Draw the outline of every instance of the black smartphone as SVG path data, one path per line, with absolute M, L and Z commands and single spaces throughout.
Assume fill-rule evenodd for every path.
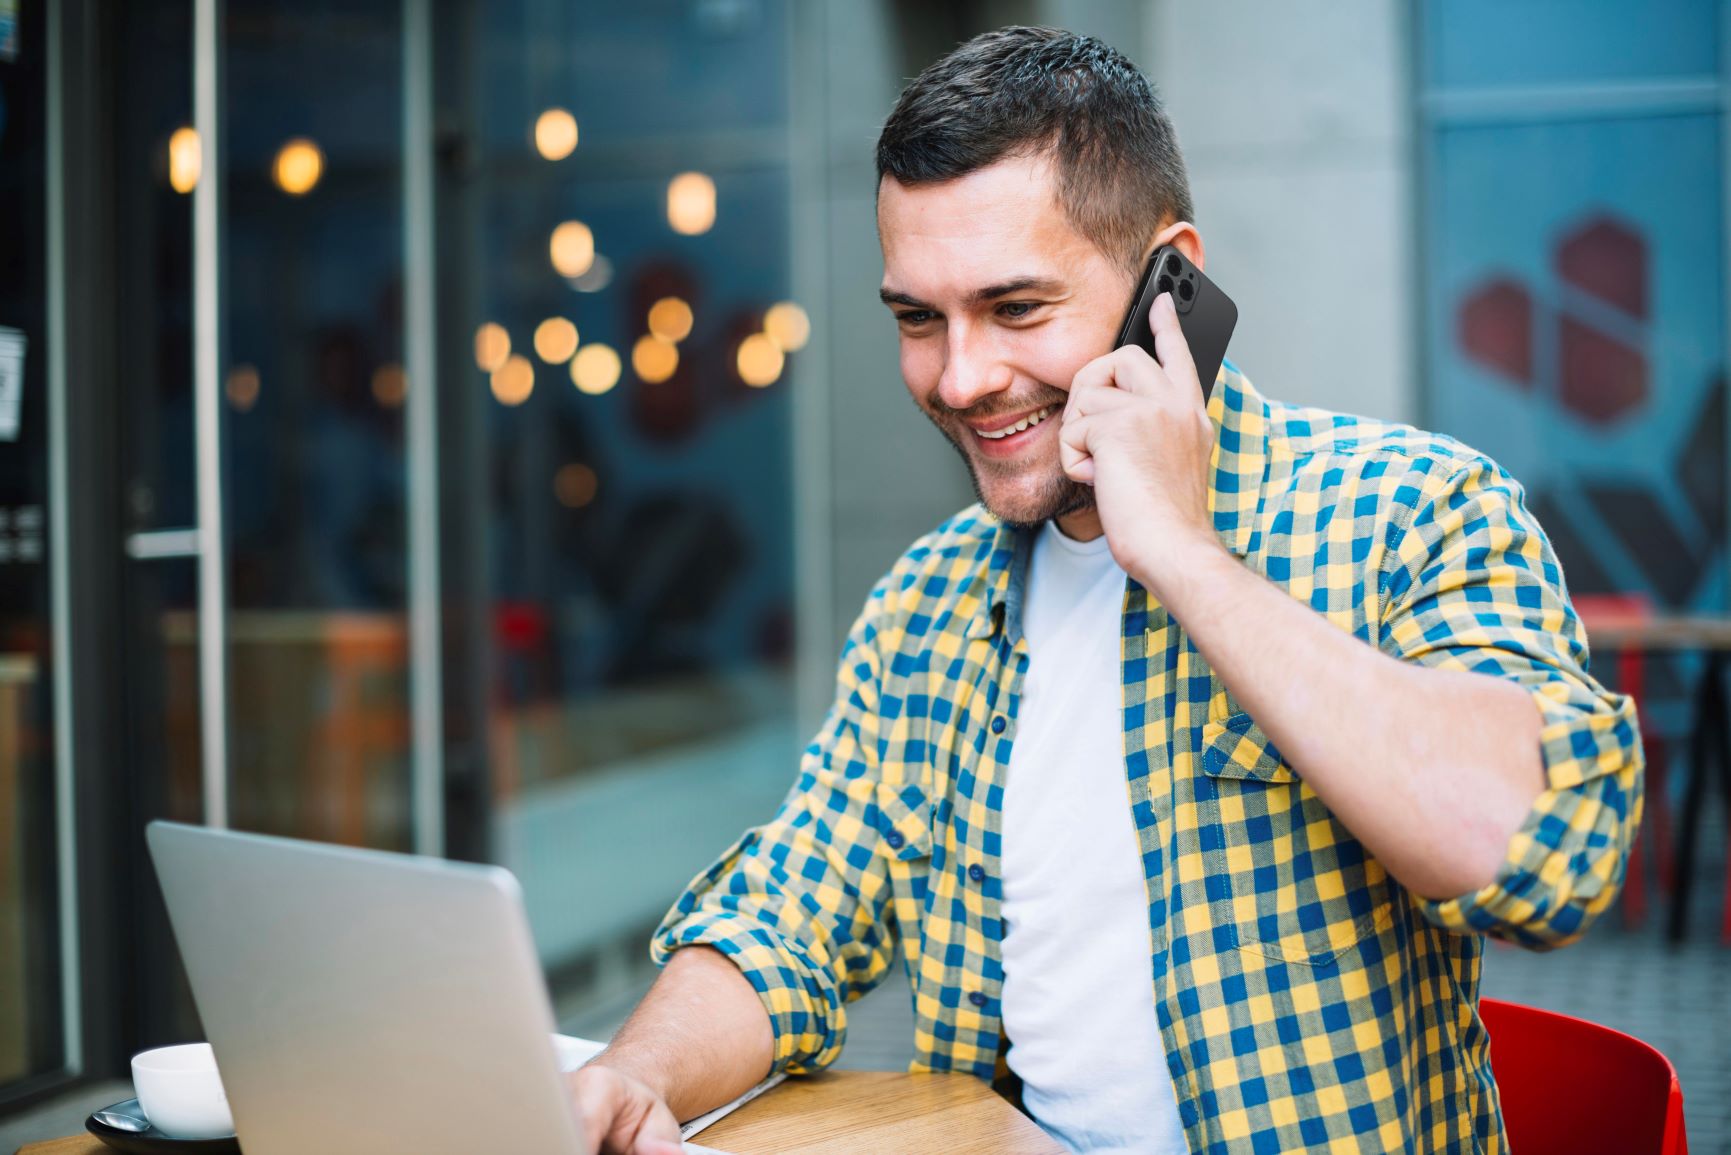
M 1160 293 L 1171 293 L 1184 337 L 1196 367 L 1205 403 L 1208 399 L 1238 317 L 1235 303 L 1175 247 L 1168 245 L 1154 252 L 1137 286 L 1114 348 L 1138 344 L 1159 362 L 1148 316 L 1155 300 Z

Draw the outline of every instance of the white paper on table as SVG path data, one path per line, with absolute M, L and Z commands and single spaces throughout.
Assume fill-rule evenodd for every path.
M 0 441 L 17 441 L 19 434 L 26 345 L 26 336 L 21 330 L 0 326 Z
M 779 1073 L 769 1077 L 736 1099 L 682 1125 L 681 1130 L 682 1139 L 688 1139 L 781 1082 L 786 1078 L 785 1074 Z M 568 1072 L 584 1065 L 605 1049 L 606 1043 L 565 1035 L 555 1034 L 554 1041 L 561 1071 Z

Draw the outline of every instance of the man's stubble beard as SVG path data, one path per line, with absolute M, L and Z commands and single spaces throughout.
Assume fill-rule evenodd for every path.
M 923 406 L 919 407 L 952 445 L 967 466 L 976 498 L 988 511 L 1013 529 L 1031 529 L 1045 522 L 1091 508 L 1094 504 L 1093 487 L 1076 481 L 1058 469 L 1042 483 L 1040 490 L 1025 509 L 998 508 L 988 497 L 981 478 L 982 468 L 992 469 L 991 462 L 982 464 L 963 442 L 966 433 L 958 434 L 951 425 Z M 1026 467 L 1015 472 L 1026 473 Z

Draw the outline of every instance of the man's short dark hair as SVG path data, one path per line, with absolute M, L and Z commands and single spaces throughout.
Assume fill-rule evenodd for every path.
M 1097 39 L 1048 28 L 1016 26 L 977 35 L 925 69 L 900 96 L 881 133 L 876 150 L 877 174 L 910 186 L 950 181 L 1011 156 L 1051 152 L 1059 200 L 1073 226 L 1109 257 L 1135 272 L 1163 219 L 1192 220 L 1193 211 L 1184 162 L 1172 126 L 1152 86 L 1129 59 Z

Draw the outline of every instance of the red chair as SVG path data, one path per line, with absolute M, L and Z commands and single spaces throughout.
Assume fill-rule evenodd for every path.
M 1492 999 L 1480 999 L 1479 1015 L 1489 1035 L 1492 1070 L 1498 1084 L 1510 1150 L 1518 1155 L 1579 1155 L 1586 1152 L 1614 1152 L 1620 1155 L 1687 1155 L 1682 1095 L 1675 1069 L 1662 1053 L 1629 1035 L 1580 1019 Z

